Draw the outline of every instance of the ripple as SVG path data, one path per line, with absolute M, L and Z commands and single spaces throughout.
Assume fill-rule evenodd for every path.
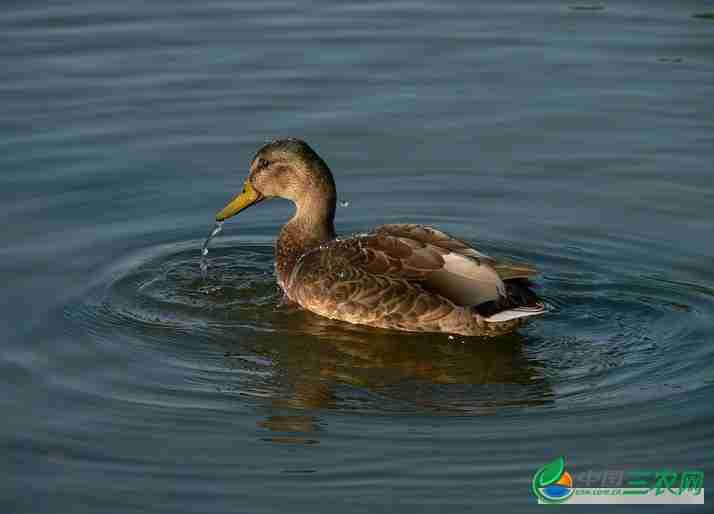
M 517 333 L 493 341 L 433 334 L 405 334 L 351 325 L 322 318 L 282 303 L 274 278 L 272 247 L 267 240 L 225 238 L 211 250 L 209 271 L 205 280 L 200 273 L 200 241 L 187 241 L 147 250 L 112 264 L 93 284 L 91 294 L 65 310 L 65 316 L 114 352 L 148 355 L 146 377 L 158 375 L 185 394 L 209 395 L 220 404 L 232 396 L 255 408 L 266 403 L 277 409 L 298 410 L 326 409 L 375 413 L 415 413 L 481 415 L 512 409 L 575 409 L 632 404 L 706 386 L 712 373 L 686 351 L 703 352 L 697 341 L 708 328 L 703 313 L 711 309 L 714 295 L 708 287 L 660 275 L 610 269 L 600 263 L 601 252 L 572 245 L 554 253 L 551 248 L 531 248 L 520 252 L 515 244 L 495 243 L 488 252 L 537 263 L 546 271 L 539 284 L 540 293 L 554 311 Z M 115 374 L 111 380 L 94 382 L 95 394 L 115 396 L 119 390 L 135 399 L 152 396 L 156 382 L 118 384 Z M 271 421 L 266 427 L 281 425 Z
M 605 10 L 605 6 L 601 5 L 593 4 L 591 5 L 573 5 L 569 6 L 569 9 L 575 11 L 585 11 L 592 12 L 601 11 Z

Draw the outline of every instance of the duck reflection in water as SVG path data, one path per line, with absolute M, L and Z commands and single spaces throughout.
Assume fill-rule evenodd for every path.
M 273 333 L 257 333 L 248 341 L 241 341 L 241 355 L 247 351 L 268 359 L 272 364 L 271 392 L 265 420 L 259 423 L 260 427 L 284 435 L 266 438 L 274 442 L 315 443 L 317 439 L 306 434 L 317 434 L 324 428 L 319 419 L 319 409 L 336 409 L 357 412 L 402 413 L 425 413 L 452 415 L 486 415 L 503 409 L 546 405 L 552 402 L 553 394 L 541 363 L 527 356 L 524 350 L 528 335 L 515 333 L 495 339 L 485 339 L 429 334 L 405 334 L 333 321 L 287 306 L 280 306 L 274 320 L 282 338 Z M 230 350 L 226 356 L 227 366 L 237 366 Z

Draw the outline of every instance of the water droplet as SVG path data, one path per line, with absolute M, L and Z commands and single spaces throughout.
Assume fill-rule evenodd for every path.
M 200 266 L 202 278 L 206 279 L 207 276 L 208 264 L 206 257 L 208 253 L 208 247 L 212 239 L 216 237 L 220 233 L 222 229 L 223 223 L 222 221 L 217 221 L 214 226 L 212 230 L 207 238 L 204 243 L 201 251 L 201 255 Z

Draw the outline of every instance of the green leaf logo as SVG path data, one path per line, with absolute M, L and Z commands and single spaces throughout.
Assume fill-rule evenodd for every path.
M 538 487 L 545 487 L 558 481 L 561 477 L 563 473 L 565 464 L 564 458 L 562 456 L 543 466 L 537 473 L 536 476 L 538 479 Z
M 557 482 L 563 476 L 565 465 L 565 459 L 561 456 L 545 465 L 537 471 L 533 478 L 532 485 L 532 490 L 535 496 L 544 502 L 551 503 L 555 502 L 558 503 L 559 501 L 545 496 L 540 489 Z

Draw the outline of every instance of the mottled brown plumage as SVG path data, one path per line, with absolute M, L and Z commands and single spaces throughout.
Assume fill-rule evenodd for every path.
M 543 306 L 529 287 L 528 279 L 538 272 L 529 266 L 501 263 L 437 229 L 416 224 L 393 224 L 380 226 L 371 233 L 343 239 L 336 238 L 334 228 L 336 193 L 334 180 L 326 163 L 304 142 L 292 138 L 269 143 L 260 149 L 253 160 L 244 191 L 218 214 L 217 219 L 223 220 L 266 198 L 277 197 L 287 198 L 296 205 L 295 215 L 282 229 L 276 242 L 276 272 L 279 285 L 290 300 L 319 315 L 352 323 L 413 332 L 441 332 L 466 335 L 493 336 L 514 330 L 529 317 L 544 312 Z

